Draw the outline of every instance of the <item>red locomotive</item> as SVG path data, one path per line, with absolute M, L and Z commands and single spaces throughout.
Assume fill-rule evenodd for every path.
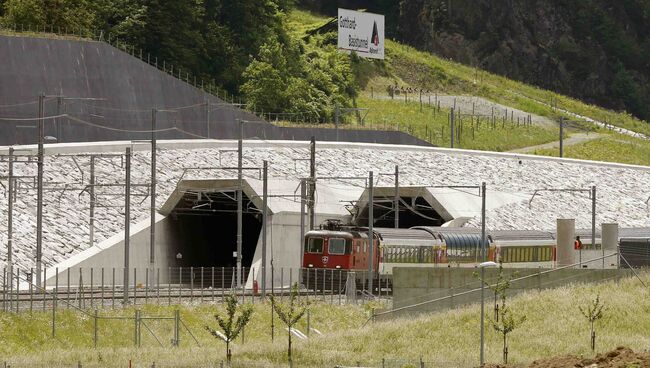
M 345 229 L 339 228 L 333 229 L 328 225 L 325 229 L 308 231 L 305 236 L 303 263 L 303 267 L 307 268 L 328 269 L 363 270 L 368 270 L 370 257 L 370 242 L 368 238 L 368 233 L 356 228 Z M 374 261 L 373 269 L 378 270 L 380 257 L 377 234 L 375 234 L 372 244 L 372 253 Z

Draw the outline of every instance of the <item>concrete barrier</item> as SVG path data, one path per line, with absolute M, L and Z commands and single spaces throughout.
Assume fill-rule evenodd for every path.
M 458 267 L 440 268 L 418 268 L 400 267 L 394 269 L 393 280 L 393 309 L 405 308 L 392 316 L 402 316 L 416 313 L 440 311 L 465 305 L 480 302 L 480 289 L 481 285 L 477 268 L 462 268 Z M 511 296 L 527 290 L 538 290 L 554 288 L 574 283 L 583 283 L 600 282 L 617 279 L 631 275 L 628 270 L 610 269 L 582 269 L 568 268 L 552 270 L 539 268 L 535 269 L 515 269 L 509 268 L 504 270 L 505 276 L 520 280 L 513 280 L 507 295 Z M 486 270 L 486 283 L 493 284 L 497 281 L 498 269 L 491 268 Z M 493 291 L 486 288 L 486 300 L 494 300 Z

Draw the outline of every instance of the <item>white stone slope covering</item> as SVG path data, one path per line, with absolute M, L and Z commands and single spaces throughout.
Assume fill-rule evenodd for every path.
M 617 222 L 624 227 L 650 226 L 650 212 L 645 202 L 648 195 L 642 186 L 650 181 L 650 171 L 642 169 L 592 165 L 566 161 L 532 159 L 525 156 L 466 153 L 439 150 L 382 149 L 380 145 L 366 148 L 327 148 L 317 150 L 318 176 L 365 176 L 373 169 L 380 185 L 393 186 L 392 176 L 378 174 L 393 172 L 395 164 L 400 165 L 400 185 L 474 185 L 486 180 L 489 190 L 533 195 L 533 190 L 543 188 L 587 188 L 593 184 L 598 188 L 597 223 Z M 45 164 L 46 182 L 68 183 L 69 190 L 62 192 L 63 184 L 50 185 L 45 193 L 44 242 L 43 257 L 46 265 L 55 264 L 89 247 L 89 232 L 88 219 L 89 197 L 87 193 L 80 194 L 80 189 L 89 182 L 89 158 L 77 159 L 84 173 L 83 177 L 70 157 L 48 156 Z M 527 201 L 503 206 L 487 213 L 487 226 L 491 229 L 531 229 L 554 230 L 556 218 L 575 218 L 577 228 L 591 227 L 591 203 L 587 193 L 543 193 L 535 198 L 530 209 Z M 158 208 L 162 205 L 175 187 L 185 167 L 220 166 L 218 149 L 163 149 L 158 154 Z M 33 267 L 35 249 L 36 197 L 31 181 L 22 180 L 14 210 L 14 261 L 23 269 Z M 309 158 L 308 148 L 287 148 L 274 143 L 264 148 L 244 147 L 244 166 L 261 166 L 263 160 L 269 160 L 271 178 L 297 179 L 308 175 L 308 163 L 294 160 Z M 123 229 L 123 188 L 97 188 L 99 204 L 115 207 L 97 207 L 95 241 L 100 242 Z M 96 164 L 97 182 L 102 184 L 123 182 L 125 173 L 120 161 L 97 160 Z M 133 159 L 132 182 L 140 184 L 149 184 L 149 152 L 135 152 Z M 7 226 L 7 198 L 4 190 L 0 207 L 0 268 L 6 263 Z M 131 209 L 132 223 L 149 218 L 149 198 L 133 196 Z M 235 178 L 236 171 L 207 170 L 188 172 L 183 178 Z M 16 164 L 15 175 L 36 175 L 36 164 Z M 221 166 L 236 166 L 236 153 L 221 153 Z M 475 217 L 468 225 L 478 227 L 480 212 L 473 210 L 465 215 Z M 133 193 L 147 193 L 147 188 L 133 188 Z M 364 185 L 358 181 L 349 181 L 350 185 Z M 257 177 L 257 173 L 246 172 L 247 176 Z M 7 175 L 5 164 L 0 175 Z M 288 191 L 293 192 L 294 185 Z

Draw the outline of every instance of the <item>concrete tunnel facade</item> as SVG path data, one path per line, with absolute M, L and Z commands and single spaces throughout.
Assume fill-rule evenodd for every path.
M 173 283 L 186 282 L 175 272 L 179 268 L 209 269 L 235 267 L 236 235 L 236 179 L 214 179 L 210 180 L 182 180 L 156 215 L 155 270 L 149 271 L 149 252 L 150 219 L 131 225 L 130 244 L 130 269 L 139 269 L 138 273 L 130 272 L 130 283 L 143 284 L 155 276 L 160 283 Z M 278 271 L 273 276 L 275 285 L 289 286 L 289 273 L 296 275 L 301 266 L 302 242 L 300 235 L 300 216 L 299 181 L 269 178 L 267 230 L 267 281 L 271 279 L 270 260 Z M 400 191 L 400 227 L 464 223 L 464 218 L 451 215 L 480 210 L 480 199 L 473 198 L 477 193 L 458 191 L 436 193 L 436 188 L 418 187 L 402 187 Z M 361 187 L 340 182 L 319 181 L 316 188 L 315 222 L 316 226 L 328 219 L 338 219 L 361 226 L 367 226 L 368 191 Z M 247 270 L 245 275 L 246 287 L 251 289 L 253 280 L 262 280 L 262 198 L 263 184 L 261 180 L 246 178 L 243 182 L 243 225 L 242 264 Z M 54 285 L 57 268 L 59 272 L 59 283 L 76 283 L 80 278 L 88 280 L 92 269 L 113 268 L 115 264 L 122 264 L 124 257 L 124 232 L 120 233 L 48 269 L 48 285 Z M 377 187 L 373 196 L 376 226 L 386 226 L 393 223 L 392 204 L 395 192 L 393 187 Z M 492 207 L 520 199 L 494 196 Z M 114 281 L 119 285 L 123 283 L 123 268 L 117 268 Z M 146 272 L 153 272 L 149 277 Z

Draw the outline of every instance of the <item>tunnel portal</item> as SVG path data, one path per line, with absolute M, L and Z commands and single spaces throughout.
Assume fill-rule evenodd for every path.
M 171 243 L 177 267 L 235 267 L 236 263 L 237 237 L 237 203 L 235 190 L 205 191 L 192 190 L 184 192 L 182 198 L 171 213 L 170 229 Z M 261 228 L 261 211 L 253 203 L 245 193 L 243 199 L 242 234 L 242 267 L 251 267 Z

